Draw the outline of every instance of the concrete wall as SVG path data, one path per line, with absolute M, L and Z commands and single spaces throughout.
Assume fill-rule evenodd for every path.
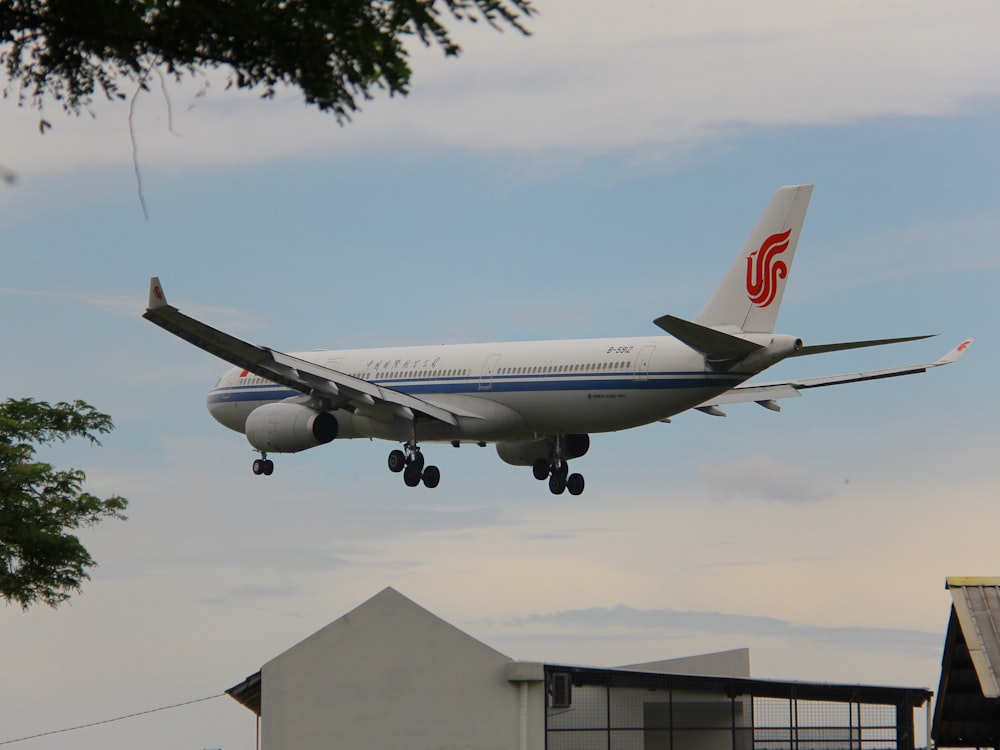
M 465 634 L 391 589 L 387 589 L 263 666 L 262 671 L 262 750 L 308 750 L 346 748 L 378 748 L 382 750 L 512 750 L 522 742 L 522 700 L 520 684 L 508 681 L 505 670 L 512 660 Z M 528 748 L 544 747 L 543 685 L 537 682 L 528 684 Z

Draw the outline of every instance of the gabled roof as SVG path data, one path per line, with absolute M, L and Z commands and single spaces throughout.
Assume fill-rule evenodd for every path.
M 1000 746 L 1000 631 L 1000 577 L 951 577 L 946 580 L 946 587 L 954 598 L 945 643 L 932 735 L 939 747 L 996 747 Z
M 226 691 L 232 698 L 261 716 L 262 682 L 267 671 L 290 661 L 314 663 L 337 658 L 336 654 L 353 659 L 384 661 L 388 650 L 402 651 L 396 658 L 405 660 L 407 653 L 419 652 L 421 658 L 429 658 L 442 652 L 461 656 L 466 659 L 476 655 L 500 664 L 511 663 L 511 659 L 452 625 L 409 599 L 391 587 L 388 587 L 266 663 L 261 670 Z
M 506 666 L 505 673 L 508 680 L 517 681 L 542 679 L 547 672 L 569 672 L 574 684 L 611 684 L 652 689 L 668 688 L 714 692 L 725 695 L 751 695 L 766 697 L 856 702 L 918 707 L 930 698 L 932 692 L 921 688 L 884 687 L 843 684 L 829 684 L 749 679 L 749 654 L 743 649 L 687 659 L 653 662 L 614 669 L 594 668 L 564 665 L 516 662 L 451 625 L 391 588 L 386 588 L 369 600 L 264 665 L 263 669 L 226 691 L 234 699 L 260 716 L 262 687 L 269 666 L 285 659 L 304 655 L 311 659 L 328 648 L 345 648 L 351 652 L 373 653 L 380 643 L 399 643 L 414 627 L 438 634 L 450 643 L 460 646 L 463 653 L 478 653 Z M 726 669 L 709 669 L 703 662 L 714 656 Z M 705 675 L 704 671 L 721 671 L 730 675 Z

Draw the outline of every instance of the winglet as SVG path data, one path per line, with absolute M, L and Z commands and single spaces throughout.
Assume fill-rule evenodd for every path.
M 952 363 L 958 360 L 963 355 L 970 345 L 974 342 L 975 338 L 968 338 L 932 364 L 937 365 L 943 365 Z
M 154 276 L 150 278 L 149 294 L 147 310 L 168 306 L 167 301 L 158 277 Z

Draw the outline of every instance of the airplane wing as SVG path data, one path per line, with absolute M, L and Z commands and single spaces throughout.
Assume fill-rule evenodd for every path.
M 454 425 L 458 424 L 456 414 L 419 398 L 280 352 L 244 341 L 185 315 L 167 302 L 157 276 L 150 279 L 149 303 L 142 317 L 221 359 L 262 377 L 306 394 L 324 397 L 339 405 L 350 404 L 357 407 L 383 407 L 407 419 L 414 419 L 417 414 Z
M 705 402 L 694 408 L 707 413 L 718 416 L 726 416 L 719 407 L 726 404 L 746 402 L 755 402 L 767 408 L 777 411 L 781 408 L 775 401 L 784 398 L 800 396 L 802 391 L 806 389 L 901 376 L 925 372 L 929 369 L 955 362 L 961 357 L 974 340 L 970 338 L 964 341 L 934 362 L 876 370 L 769 383 L 740 385 L 727 392 Z

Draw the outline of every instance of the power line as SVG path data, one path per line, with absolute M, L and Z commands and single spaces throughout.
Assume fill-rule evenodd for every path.
M 187 701 L 180 703 L 147 710 L 123 716 L 62 729 L 50 731 L 16 739 L 0 741 L 0 746 L 16 743 L 57 734 L 70 732 L 125 720 L 162 711 L 173 709 L 219 698 L 225 696 L 225 692 L 216 695 Z

